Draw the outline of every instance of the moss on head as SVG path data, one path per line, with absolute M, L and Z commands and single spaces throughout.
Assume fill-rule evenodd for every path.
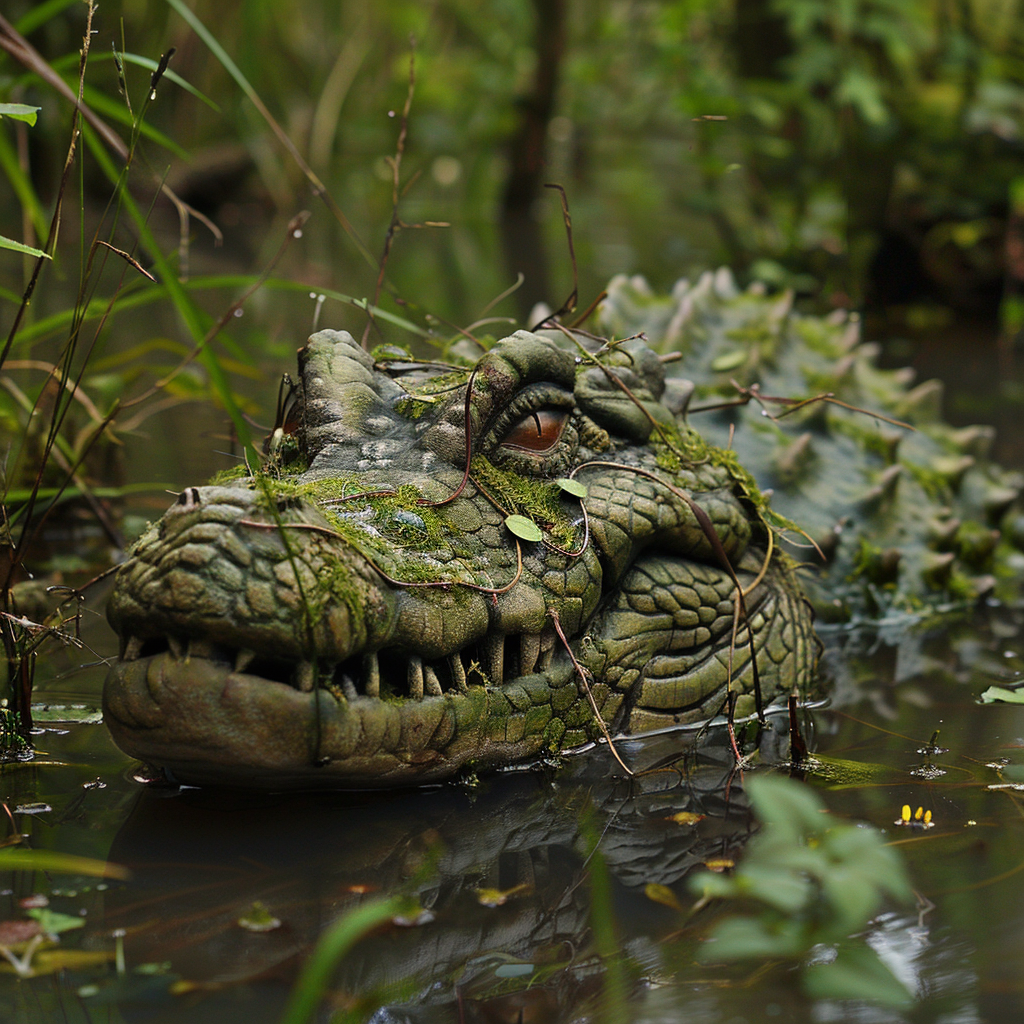
M 248 467 L 243 462 L 232 467 L 218 471 L 207 483 L 211 486 L 224 486 L 246 478 L 250 475 Z
M 497 467 L 483 456 L 477 455 L 472 458 L 471 475 L 501 507 L 505 513 L 521 515 L 534 522 L 561 547 L 574 549 L 582 541 L 583 529 L 579 513 L 565 502 L 562 490 L 551 481 L 537 479 Z

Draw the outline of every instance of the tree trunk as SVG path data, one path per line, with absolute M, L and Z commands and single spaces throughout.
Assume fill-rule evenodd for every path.
M 533 213 L 544 183 L 547 128 L 553 111 L 561 62 L 564 54 L 566 31 L 566 0 L 533 0 L 535 15 L 535 51 L 538 59 L 531 93 L 521 100 L 518 127 L 509 142 L 509 172 L 502 200 L 500 222 L 501 241 L 507 270 L 514 277 L 521 272 L 526 279 L 516 294 L 521 315 L 525 318 L 537 302 L 554 303 L 548 280 L 548 269 L 541 226 Z

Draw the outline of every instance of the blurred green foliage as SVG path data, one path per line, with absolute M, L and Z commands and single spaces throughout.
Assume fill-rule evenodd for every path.
M 833 820 L 813 790 L 785 777 L 769 775 L 750 778 L 745 787 L 762 828 L 748 845 L 741 863 L 732 876 L 703 872 L 690 877 L 690 888 L 705 900 L 718 898 L 760 905 L 760 913 L 728 917 L 718 923 L 697 956 L 706 963 L 766 958 L 801 961 L 801 980 L 806 992 L 816 999 L 861 999 L 906 1008 L 913 999 L 873 949 L 856 934 L 864 931 L 887 898 L 908 904 L 913 898 L 901 856 L 879 832 L 864 826 Z
M 539 223 L 535 261 L 546 272 L 535 291 L 557 307 L 572 286 L 557 197 L 540 189 L 541 179 L 561 181 L 570 193 L 584 306 L 613 272 L 640 272 L 662 288 L 681 275 L 727 261 L 743 273 L 850 301 L 902 302 L 925 295 L 942 303 L 994 310 L 1004 286 L 1003 248 L 1011 185 L 1020 174 L 1024 86 L 1019 0 L 607 0 L 546 3 L 517 0 L 351 3 L 194 0 L 189 4 L 258 93 L 375 254 L 379 252 L 391 212 L 390 168 L 409 71 L 410 35 L 416 38 L 416 88 L 403 173 L 420 175 L 402 200 L 404 222 L 449 221 L 454 226 L 402 232 L 387 270 L 397 296 L 449 320 L 468 322 L 515 278 L 502 256 L 502 207 L 524 122 L 536 114 L 544 69 L 553 75 L 553 105 L 543 131 L 544 154 L 529 210 Z M 276 243 L 281 226 L 312 199 L 308 182 L 226 71 L 171 5 L 157 0 L 115 0 L 99 10 L 87 99 L 108 121 L 127 120 L 110 44 L 151 61 L 176 45 L 171 68 L 209 102 L 166 80 L 147 117 L 153 136 L 143 144 L 151 167 L 225 230 L 227 259 L 238 269 L 253 270 Z M 17 211 L 34 209 L 15 170 L 19 160 L 42 210 L 48 210 L 67 139 L 70 106 L 7 55 L 0 57 L 0 100 L 41 105 L 39 138 L 18 139 L 16 125 L 0 123 L 0 232 L 30 245 Z M 304 280 L 372 296 L 375 273 L 321 206 L 288 270 Z M 73 82 L 83 21 L 81 2 L 10 0 L 6 14 L 52 65 Z M 193 271 L 215 255 L 209 234 L 194 228 Z M 16 293 L 20 259 L 9 255 L 0 269 L 3 285 Z M 172 250 L 176 222 L 159 205 L 153 216 Z M 129 87 L 143 88 L 148 69 L 126 65 Z M 518 269 L 532 275 L 529 254 L 520 250 Z

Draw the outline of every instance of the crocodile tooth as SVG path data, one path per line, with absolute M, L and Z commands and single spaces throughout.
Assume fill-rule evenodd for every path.
M 828 529 L 817 535 L 814 539 L 825 562 L 829 563 L 835 557 L 845 524 L 841 521 L 836 523 L 832 528 Z
M 255 652 L 249 649 L 241 648 L 236 655 L 234 669 L 235 673 L 244 673 L 255 659 Z
M 135 636 L 131 636 L 122 640 L 122 648 L 120 654 L 121 661 L 132 661 L 137 660 L 140 655 L 142 647 L 142 642 L 141 638 Z
M 840 383 L 850 372 L 856 364 L 863 348 L 849 352 L 838 360 L 832 367 L 830 375 L 835 383 Z
M 452 678 L 459 692 L 467 692 L 468 688 L 466 679 L 465 669 L 460 652 L 456 652 L 448 657 L 448 662 Z
M 979 597 L 982 597 L 991 592 L 994 588 L 997 582 L 995 577 L 990 574 L 986 574 L 973 578 L 972 582 Z
M 346 672 L 341 675 L 341 681 L 342 689 L 347 700 L 353 701 L 357 699 L 358 695 L 354 682 Z
M 713 272 L 712 278 L 714 290 L 720 298 L 727 299 L 733 298 L 739 293 L 731 269 L 726 266 L 722 266 Z
M 527 675 L 534 672 L 540 652 L 540 634 L 523 633 L 520 639 L 520 675 Z
M 379 657 L 375 651 L 364 656 L 363 661 L 363 673 L 364 689 L 367 696 L 372 697 L 379 697 L 380 681 Z
M 176 637 L 168 634 L 167 639 L 168 646 L 173 656 L 178 660 L 182 660 L 184 656 L 184 648 L 182 642 Z
M 947 549 L 955 543 L 955 537 L 961 526 L 961 520 L 957 518 L 950 518 L 946 519 L 935 517 L 927 523 L 927 536 L 929 546 L 941 551 Z
M 441 696 L 443 692 L 439 679 L 434 669 L 429 665 L 425 665 L 423 670 L 425 691 L 429 696 Z
M 535 671 L 544 671 L 549 668 L 553 657 L 556 646 L 556 636 L 554 631 L 551 627 L 547 627 L 540 633 L 540 653 L 538 662 L 535 667 Z
M 874 552 L 867 556 L 863 565 L 864 574 L 871 582 L 880 585 L 895 582 L 899 577 L 902 554 L 898 549 L 889 548 L 884 550 Z
M 413 655 L 409 657 L 408 668 L 408 680 L 409 696 L 418 699 L 423 697 L 424 689 L 424 676 L 422 659 L 417 656 Z
M 807 468 L 809 461 L 813 456 L 812 436 L 810 432 L 805 432 L 793 441 L 780 448 L 773 457 L 774 466 L 777 473 L 782 480 L 787 483 L 795 482 Z
M 200 658 L 208 660 L 212 660 L 214 656 L 214 646 L 213 642 L 205 639 L 189 638 L 187 646 L 187 658 Z
M 305 693 L 312 692 L 314 687 L 315 673 L 315 668 L 312 662 L 304 660 L 298 663 L 295 677 L 299 690 Z
M 493 634 L 485 638 L 481 643 L 483 666 L 492 685 L 503 685 L 505 636 L 501 634 Z
M 896 463 L 899 447 L 905 435 L 905 433 L 880 431 L 878 437 L 884 447 L 886 461 L 889 465 Z
M 851 350 L 857 346 L 860 340 L 860 322 L 855 320 L 849 323 L 843 333 L 839 340 L 840 347 L 847 351 Z
M 961 558 L 969 565 L 979 567 L 983 565 L 989 557 L 1001 538 L 1001 533 L 998 529 L 986 530 L 973 530 L 963 533 L 958 539 L 958 547 Z

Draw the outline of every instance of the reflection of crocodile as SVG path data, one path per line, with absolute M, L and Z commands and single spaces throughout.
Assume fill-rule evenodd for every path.
M 542 1003 L 527 1020 L 579 1020 L 580 983 L 604 971 L 592 947 L 588 850 L 600 835 L 600 852 L 616 885 L 619 935 L 625 955 L 652 963 L 660 957 L 656 938 L 678 929 L 679 916 L 643 896 L 647 884 L 671 887 L 685 901 L 684 876 L 711 858 L 736 858 L 752 829 L 747 802 L 724 730 L 717 730 L 681 774 L 671 769 L 635 780 L 612 779 L 593 758 L 574 759 L 557 775 L 526 773 L 495 778 L 471 795 L 456 787 L 364 798 L 341 794 L 291 796 L 282 804 L 199 791 L 171 797 L 145 792 L 109 850 L 111 859 L 132 865 L 132 882 L 106 897 L 104 929 L 125 929 L 128 966 L 168 963 L 173 974 L 162 978 L 164 987 L 178 977 L 208 993 L 193 1019 L 218 1021 L 245 996 L 244 982 L 260 986 L 259 1020 L 278 1020 L 298 954 L 304 954 L 329 923 L 372 896 L 408 892 L 430 915 L 420 927 L 386 927 L 362 939 L 341 962 L 334 984 L 350 997 L 405 1003 L 391 1013 L 380 1010 L 374 1020 L 516 1020 L 497 1011 L 529 986 Z M 265 905 L 282 927 L 256 935 L 237 924 L 256 900 Z M 643 749 L 677 752 L 669 736 L 625 741 L 631 755 Z M 455 1005 L 466 1000 L 476 1005 L 463 1016 Z M 779 752 L 765 748 L 765 760 Z
M 984 459 L 993 437 L 992 427 L 953 428 L 940 420 L 941 383 L 928 380 L 910 389 L 911 370 L 879 370 L 875 364 L 878 345 L 860 342 L 858 319 L 840 310 L 825 319 L 793 312 L 791 294 L 767 296 L 755 286 L 740 294 L 727 270 L 703 276 L 695 285 L 680 280 L 670 296 L 655 296 L 642 278 L 614 278 L 602 311 L 602 329 L 621 337 L 641 331 L 655 351 L 683 353 L 682 371 L 696 386 L 690 410 L 737 400 L 743 388 L 773 397 L 803 399 L 822 394 L 915 425 L 912 432 L 829 401 L 810 404 L 779 420 L 785 404 L 753 400 L 742 406 L 689 416 L 690 423 L 716 444 L 730 443 L 762 488 L 773 489 L 772 508 L 794 520 L 814 538 L 831 560 L 827 570 L 806 579 L 815 607 L 828 618 L 879 617 L 891 609 L 913 611 L 972 600 L 992 587 L 999 566 L 1020 570 L 1024 520 L 1018 501 L 1024 480 L 1020 473 L 1005 471 Z M 808 560 L 808 548 L 796 556 Z
M 762 517 L 765 503 L 731 453 L 710 447 L 675 415 L 689 392 L 677 380 L 666 385 L 662 361 L 637 340 L 605 348 L 596 356 L 524 331 L 495 345 L 469 370 L 435 364 L 377 363 L 346 335 L 325 330 L 301 352 L 302 390 L 297 435 L 276 439 L 290 456 L 259 477 L 186 490 L 161 521 L 145 533 L 120 571 L 108 612 L 123 647 L 105 688 L 105 715 L 119 746 L 187 781 L 232 781 L 255 786 L 390 785 L 443 779 L 464 766 L 499 766 L 595 738 L 603 726 L 623 734 L 706 719 L 725 707 L 731 687 L 737 716 L 754 712 L 758 689 L 764 701 L 809 683 L 815 658 L 810 612 Z

